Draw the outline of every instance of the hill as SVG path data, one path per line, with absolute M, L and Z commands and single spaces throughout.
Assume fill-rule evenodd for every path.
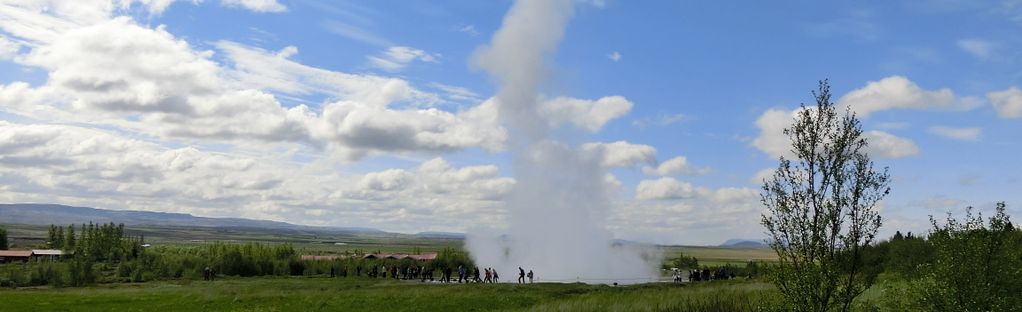
M 251 229 L 267 229 L 291 232 L 310 232 L 340 234 L 388 234 L 378 229 L 359 227 L 319 227 L 299 225 L 275 221 L 245 219 L 241 218 L 220 218 L 200 217 L 187 214 L 143 211 L 111 210 L 86 207 L 78 207 L 54 204 L 0 204 L 0 219 L 3 223 L 14 224 L 44 225 L 55 224 L 79 224 L 91 222 L 100 223 L 122 223 L 127 225 L 213 227 L 224 228 Z
M 719 246 L 723 247 L 742 248 L 768 248 L 769 246 L 765 244 L 762 240 L 742 239 L 730 239 L 719 245 Z

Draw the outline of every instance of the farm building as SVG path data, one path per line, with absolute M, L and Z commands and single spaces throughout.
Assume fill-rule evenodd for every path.
M 32 254 L 31 257 L 34 259 L 57 260 L 66 254 L 61 250 L 49 249 L 43 250 L 31 250 Z
M 4 263 L 15 262 L 19 261 L 22 262 L 26 262 L 33 256 L 33 251 L 29 250 L 0 250 L 0 263 Z

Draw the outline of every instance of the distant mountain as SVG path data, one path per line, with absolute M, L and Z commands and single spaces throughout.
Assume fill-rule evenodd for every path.
M 123 223 L 127 225 L 195 226 L 202 227 L 245 228 L 266 229 L 343 234 L 388 234 L 378 229 L 359 227 L 320 227 L 297 225 L 283 222 L 237 218 L 219 218 L 199 217 L 188 214 L 141 211 L 133 211 L 111 210 L 83 207 L 77 207 L 53 204 L 0 204 L 0 219 L 3 223 L 18 224 L 46 225 L 53 224 L 63 225 L 70 224 L 79 224 L 91 222 L 98 223 Z
M 742 239 L 729 239 L 719 246 L 726 247 L 751 248 L 767 248 L 768 246 L 762 240 Z

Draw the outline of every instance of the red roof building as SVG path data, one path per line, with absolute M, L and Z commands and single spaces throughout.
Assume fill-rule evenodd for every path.
M 24 262 L 29 260 L 33 256 L 33 252 L 30 250 L 0 250 L 0 263 L 4 263 L 11 262 L 20 261 Z

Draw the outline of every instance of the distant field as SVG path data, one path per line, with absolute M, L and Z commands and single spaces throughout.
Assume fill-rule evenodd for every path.
M 21 311 L 39 310 L 54 311 L 431 311 L 548 310 L 552 311 L 635 310 L 686 310 L 703 306 L 750 307 L 755 303 L 769 300 L 774 291 L 768 284 L 745 282 L 712 282 L 691 287 L 665 283 L 615 287 L 604 285 L 562 284 L 430 284 L 362 279 L 296 278 L 241 278 L 207 282 L 164 282 L 106 285 L 85 288 L 0 290 L 0 310 Z
M 750 261 L 764 261 L 771 262 L 777 260 L 777 256 L 774 251 L 768 248 L 741 248 L 719 247 L 681 246 L 672 246 L 670 247 L 665 247 L 665 256 L 669 258 L 677 257 L 679 252 L 683 253 L 687 256 L 691 256 L 696 257 L 701 265 L 715 266 L 729 264 L 737 266 L 744 266 Z

